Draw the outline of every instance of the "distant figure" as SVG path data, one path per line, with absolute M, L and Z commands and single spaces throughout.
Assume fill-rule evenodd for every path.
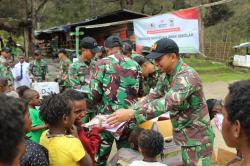
M 34 54 L 35 56 L 35 60 L 30 63 L 30 68 L 29 66 L 30 73 L 32 76 L 33 82 L 42 82 L 47 81 L 48 67 L 47 63 L 42 59 L 42 54 L 40 50 L 36 50 Z
M 32 82 L 31 81 L 29 73 L 29 63 L 25 62 L 25 56 L 23 55 L 19 55 L 18 60 L 19 58 L 19 63 L 16 64 L 14 68 L 12 73 L 14 78 L 14 85 L 15 89 L 21 86 L 25 86 L 30 87 Z
M 60 69 L 59 74 L 56 79 L 56 80 L 59 84 L 61 88 L 61 91 L 65 91 L 64 90 L 71 87 L 70 84 L 69 80 L 68 75 L 69 68 L 72 62 L 71 61 L 71 60 L 67 58 L 66 50 L 64 49 L 60 49 L 58 53 L 58 57 L 60 61 L 59 63 L 60 65 Z
M 16 53 L 16 49 L 17 47 L 16 42 L 11 38 L 13 37 L 9 37 L 7 42 L 6 45 L 6 46 L 10 48 L 10 50 L 13 60 L 15 59 Z
M 1 50 L 0 63 L 4 65 L 6 65 L 4 64 L 8 61 L 7 60 L 11 59 L 11 57 L 10 50 L 11 52 L 10 48 L 6 47 L 5 47 Z

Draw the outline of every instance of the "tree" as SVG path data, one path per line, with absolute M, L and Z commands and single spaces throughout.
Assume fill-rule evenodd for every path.
M 25 51 L 26 55 L 31 55 L 33 51 L 32 47 L 34 43 L 34 31 L 37 25 L 37 21 L 39 17 L 39 14 L 41 10 L 45 5 L 48 1 L 49 0 L 1 0 L 1 3 L 0 10 L 5 12 L 0 12 L 0 24 L 0 29 L 5 31 L 12 32 L 24 33 L 24 37 Z
M 227 4 L 222 4 L 220 5 L 216 5 L 211 7 L 207 9 L 207 11 L 205 15 L 204 21 L 204 25 L 208 27 L 209 26 L 210 26 L 214 25 L 223 20 L 225 21 L 229 19 L 234 13 L 234 12 L 230 10 Z M 215 2 L 219 0 L 211 0 L 209 1 L 210 3 Z

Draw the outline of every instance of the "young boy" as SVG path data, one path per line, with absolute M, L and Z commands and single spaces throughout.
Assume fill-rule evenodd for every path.
M 43 133 L 40 140 L 40 144 L 47 148 L 49 153 L 49 160 L 51 166 L 91 166 L 92 164 L 91 159 L 84 149 L 80 141 L 77 137 L 77 133 L 76 129 L 72 127 L 74 123 L 75 119 L 75 115 L 73 111 L 74 106 L 70 99 L 60 94 L 51 94 L 44 99 L 40 107 L 40 115 L 42 120 L 48 125 L 49 129 Z M 71 134 L 68 134 L 69 130 Z
M 143 160 L 141 161 L 135 161 L 130 164 L 130 166 L 165 166 L 167 165 L 158 162 L 156 157 L 163 151 L 164 147 L 164 140 L 162 135 L 158 132 L 151 130 L 143 130 L 138 139 L 138 144 L 140 153 L 143 155 Z
M 25 152 L 21 158 L 20 161 L 20 165 L 23 166 L 49 166 L 48 156 L 48 152 L 45 148 L 38 144 L 30 140 L 26 136 L 25 141 Z M 28 102 L 23 99 L 16 99 L 16 104 L 17 104 L 19 108 L 18 110 L 22 113 L 24 121 L 24 125 L 23 127 L 24 133 L 26 133 L 30 132 L 31 128 L 31 121 L 28 110 Z
M 73 103 L 74 107 L 74 112 L 76 116 L 74 123 L 77 128 L 77 130 L 78 136 L 82 144 L 87 152 L 91 157 L 93 162 L 94 162 L 94 157 L 98 149 L 98 147 L 100 143 L 100 138 L 99 134 L 100 132 L 100 128 L 96 127 L 94 127 L 88 132 L 84 131 L 83 127 L 81 127 L 83 119 L 84 115 L 85 116 L 87 108 L 87 106 L 84 94 L 81 93 L 75 90 L 66 90 L 63 94 L 63 95 L 68 97 Z
M 41 119 L 40 120 L 39 114 L 39 110 L 35 109 L 37 108 L 35 107 L 40 105 L 40 97 L 38 92 L 34 90 L 30 89 L 28 89 L 24 91 L 23 98 L 28 102 L 29 106 L 29 113 L 32 121 L 32 125 L 31 132 L 27 134 L 28 138 L 29 136 L 31 140 L 37 143 L 39 143 L 40 139 L 42 133 L 47 127 Z
M 135 128 L 130 134 L 128 140 L 128 141 L 130 148 L 122 148 L 118 150 L 118 151 L 110 161 L 109 165 L 110 164 L 112 166 L 116 166 L 118 164 L 123 165 L 127 165 L 132 163 L 133 161 L 138 160 L 142 160 L 143 158 L 143 156 L 139 153 L 138 142 L 138 138 L 142 131 L 144 131 L 144 129 L 140 128 Z
M 17 94 L 18 93 L 19 98 L 23 98 L 23 95 L 26 90 L 31 89 L 27 86 L 23 85 L 24 86 L 21 86 L 17 88 L 16 89 Z

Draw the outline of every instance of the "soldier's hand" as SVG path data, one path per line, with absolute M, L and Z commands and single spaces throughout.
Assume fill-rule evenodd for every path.
M 112 125 L 116 126 L 123 122 L 127 121 L 133 118 L 134 112 L 134 110 L 130 109 L 120 109 L 118 110 L 109 116 L 108 115 L 107 122 L 108 123 L 110 124 L 108 125 Z

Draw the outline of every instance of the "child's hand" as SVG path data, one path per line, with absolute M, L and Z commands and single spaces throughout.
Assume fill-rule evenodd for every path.
M 69 130 L 70 134 L 77 138 L 78 138 L 78 135 L 77 128 L 74 124 Z

